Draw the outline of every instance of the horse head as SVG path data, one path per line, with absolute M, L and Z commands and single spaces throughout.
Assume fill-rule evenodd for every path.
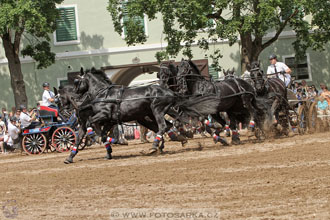
M 235 78 L 235 70 L 233 67 L 232 70 L 228 69 L 229 70 L 223 70 L 223 71 L 225 78 L 225 79 L 234 78 Z
M 191 90 L 187 87 L 192 87 L 192 85 L 199 81 L 204 80 L 204 77 L 202 76 L 200 71 L 196 65 L 190 60 L 183 60 L 182 58 L 182 60 L 178 67 L 177 80 L 179 88 L 179 92 L 183 94 L 185 94 L 193 91 L 188 91 Z
M 75 92 L 79 94 L 83 94 L 88 91 L 89 87 L 89 85 L 88 81 L 86 77 L 86 71 L 81 67 L 80 73 L 74 81 L 74 88 Z
M 258 61 L 253 61 L 249 66 L 250 72 L 250 76 L 252 81 L 253 81 L 257 92 L 259 92 L 263 91 L 265 87 L 265 83 L 264 74 L 262 70 L 260 68 L 260 62 Z
M 85 71 L 81 70 L 81 73 L 75 81 L 74 83 L 76 92 L 79 94 L 83 94 L 87 92 L 91 93 L 89 94 L 91 95 L 96 93 L 101 90 L 109 87 L 112 83 L 110 79 L 107 76 L 102 70 L 98 70 L 93 67 L 91 70 L 87 70 Z
M 168 88 L 175 92 L 177 84 L 176 78 L 177 76 L 177 66 L 175 66 L 172 62 L 168 63 L 167 62 L 163 62 L 160 66 L 160 71 L 157 75 L 157 76 L 160 80 L 160 85 L 164 87 L 164 88 Z

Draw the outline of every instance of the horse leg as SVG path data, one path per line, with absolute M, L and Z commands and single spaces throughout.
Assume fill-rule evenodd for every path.
M 69 157 L 65 159 L 64 163 L 67 164 L 73 163 L 73 159 L 76 155 L 78 152 L 78 147 L 80 144 L 83 138 L 86 133 L 86 127 L 82 125 L 81 126 L 78 131 L 78 135 L 76 144 L 75 145 L 71 151 Z
M 156 134 L 156 136 L 152 145 L 152 147 L 151 152 L 155 152 L 158 150 L 160 141 L 163 139 L 163 134 L 167 131 L 168 127 L 165 119 L 164 118 L 165 114 L 171 106 L 172 105 L 168 105 L 166 106 L 162 105 L 154 106 L 152 103 L 151 107 L 152 111 L 157 123 L 158 127 L 158 131 Z
M 156 134 L 158 131 L 158 124 L 156 122 L 155 118 L 153 116 L 149 116 L 149 117 L 151 120 L 152 121 L 148 120 L 147 120 L 143 118 L 144 119 L 137 119 L 138 123 L 147 128 L 150 130 L 154 131 Z M 156 149 L 156 150 L 153 148 L 150 149 L 148 154 L 152 154 L 156 152 L 158 150 Z M 164 139 L 161 144 L 162 148 L 161 150 L 163 150 L 164 146 Z
M 233 113 L 231 113 L 227 112 L 230 120 L 230 124 L 229 126 L 232 131 L 232 143 L 236 145 L 240 144 L 241 143 L 240 141 L 239 134 L 237 130 L 237 123 L 238 123 Z
M 261 99 L 259 100 L 255 98 L 254 99 L 252 102 L 253 112 L 253 119 L 255 123 L 255 135 L 258 140 L 261 140 L 265 139 L 264 125 L 265 115 L 266 115 L 265 111 L 267 111 L 267 104 Z
M 225 146 L 227 146 L 229 145 L 226 139 L 221 137 L 220 136 L 221 128 L 214 126 L 214 124 L 211 124 L 207 119 L 206 122 L 206 127 L 212 127 L 216 130 L 212 133 L 214 143 L 215 143 L 219 142 Z M 221 117 L 217 114 L 215 114 L 211 116 L 213 118 L 223 126 L 221 127 L 225 127 L 226 125 L 226 121 Z

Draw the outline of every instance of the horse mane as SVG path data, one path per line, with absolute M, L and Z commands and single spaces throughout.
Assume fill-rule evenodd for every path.
M 199 75 L 201 75 L 201 73 L 199 69 L 195 63 L 191 60 L 188 60 L 188 62 L 190 65 L 194 70 L 194 72 L 198 74 Z
M 112 84 L 112 82 L 109 78 L 105 73 L 104 71 L 97 69 L 95 69 L 94 67 L 90 70 L 90 74 L 91 73 L 95 76 L 102 81 L 106 81 L 108 84 Z

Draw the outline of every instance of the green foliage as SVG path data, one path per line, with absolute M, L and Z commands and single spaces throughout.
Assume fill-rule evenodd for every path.
M 22 55 L 25 56 L 27 55 L 32 57 L 36 60 L 38 61 L 37 69 L 45 68 L 49 66 L 55 62 L 55 54 L 51 52 L 51 49 L 48 41 L 43 41 L 39 43 L 32 46 L 33 45 L 27 45 L 22 51 Z
M 261 51 L 276 41 L 280 33 L 287 27 L 290 27 L 297 32 L 297 36 L 294 47 L 300 55 L 305 52 L 306 48 L 311 47 L 314 49 L 323 49 L 324 44 L 329 41 L 330 25 L 330 0 L 188 0 L 129 0 L 127 14 L 132 18 L 146 14 L 150 20 L 156 19 L 158 15 L 162 17 L 163 25 L 163 32 L 168 45 L 165 51 L 168 55 L 176 56 L 182 49 L 184 55 L 188 57 L 192 57 L 191 46 L 196 42 L 202 49 L 209 50 L 208 44 L 213 43 L 215 39 L 228 39 L 230 45 L 234 44 L 240 38 L 244 47 L 249 48 L 248 53 L 250 59 L 257 58 Z M 132 24 L 122 24 L 122 14 L 121 0 L 109 0 L 108 9 L 112 17 L 116 32 L 121 33 L 125 25 L 131 26 Z M 127 35 L 126 40 L 129 46 L 136 43 L 143 43 L 148 39 L 143 34 L 143 30 L 136 28 L 127 29 Z M 275 36 L 266 42 L 262 39 L 267 33 L 275 31 Z M 305 15 L 312 15 L 312 21 L 305 19 Z M 212 56 L 216 59 L 220 57 L 218 51 Z M 167 57 L 163 55 L 157 55 L 157 58 Z
M 29 55 L 38 62 L 38 68 L 43 68 L 51 65 L 54 61 L 54 54 L 50 50 L 50 46 L 48 42 L 50 39 L 49 34 L 55 31 L 56 27 L 56 23 L 55 22 L 58 15 L 56 4 L 60 4 L 64 0 L 44 0 L 40 1 L 34 0 L 0 0 L 0 37 L 9 36 L 14 50 L 19 51 L 21 37 L 23 33 L 27 36 L 36 39 L 25 47 L 23 55 Z M 33 42 L 37 42 L 35 45 Z

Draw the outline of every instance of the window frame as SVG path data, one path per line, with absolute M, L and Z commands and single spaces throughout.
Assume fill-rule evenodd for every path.
M 303 80 L 311 82 L 312 80 L 311 66 L 310 63 L 310 57 L 309 53 L 307 53 L 305 54 L 307 63 L 308 67 L 307 65 L 308 74 L 309 78 L 307 79 L 297 79 L 294 81 L 301 82 Z M 283 55 L 282 58 L 282 62 L 286 64 L 287 65 L 285 62 L 285 59 L 288 58 L 295 58 L 295 54 L 290 54 L 292 55 Z M 293 76 L 292 74 L 291 76 Z
M 61 5 L 56 7 L 57 9 L 66 8 L 74 8 L 75 10 L 75 16 L 76 26 L 77 40 L 65 41 L 59 41 L 58 43 L 56 36 L 56 29 L 53 34 L 54 38 L 54 44 L 55 46 L 68 45 L 75 45 L 80 44 L 80 34 L 79 27 L 78 12 L 77 5 Z

